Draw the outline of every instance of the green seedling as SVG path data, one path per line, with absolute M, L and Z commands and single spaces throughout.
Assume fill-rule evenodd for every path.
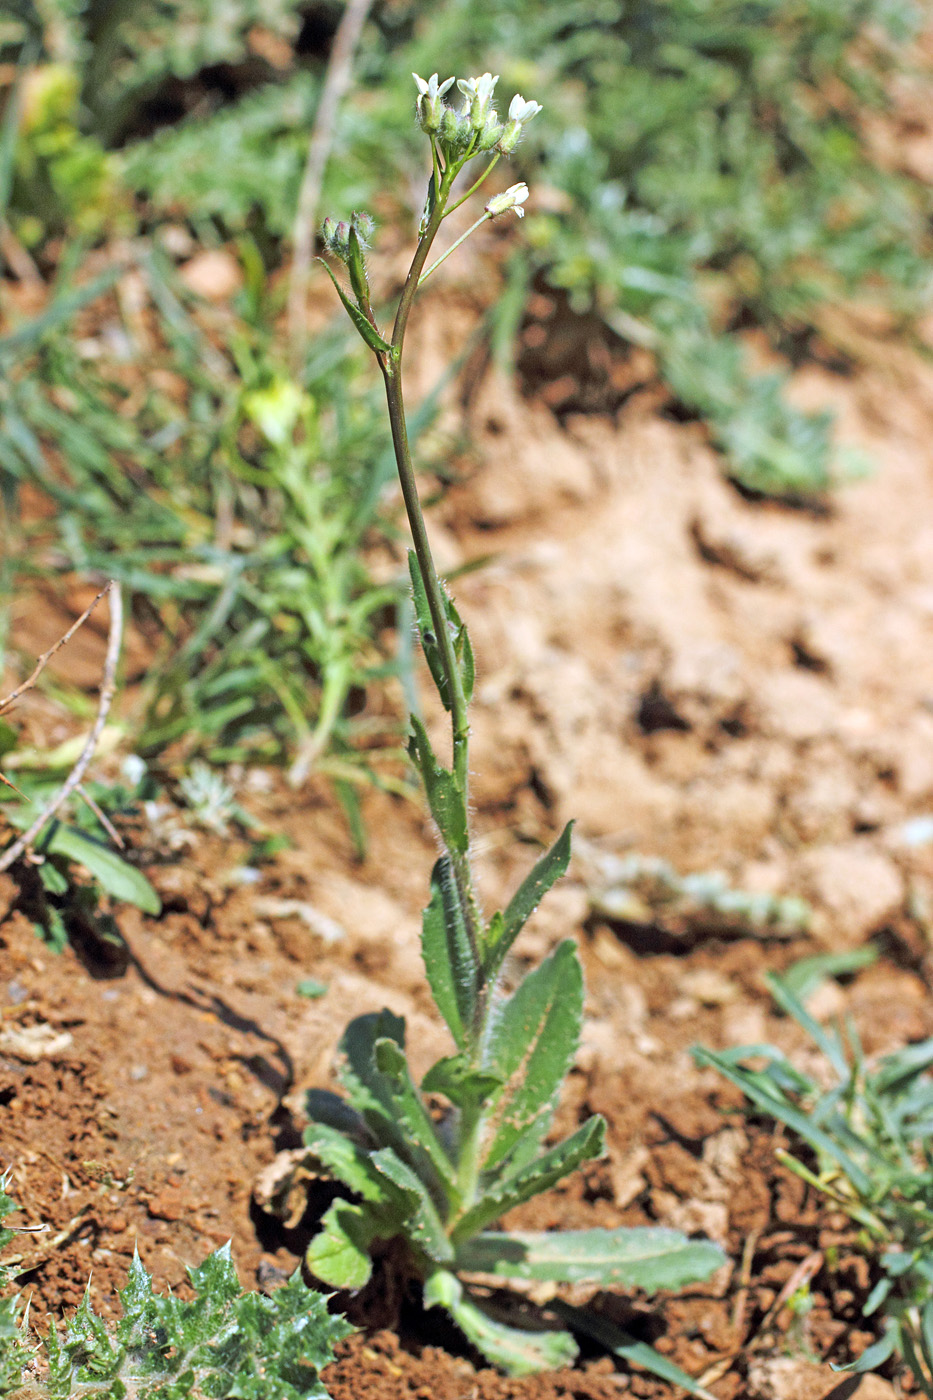
M 307 1288 L 297 1273 L 270 1297 L 241 1291 L 227 1244 L 187 1273 L 194 1295 L 191 1301 L 155 1294 L 150 1277 L 136 1254 L 120 1298 L 123 1314 L 116 1323 L 107 1323 L 94 1312 L 88 1291 L 70 1321 L 52 1328 L 41 1341 L 29 1332 L 18 1296 L 0 1299 L 0 1396 L 15 1394 L 42 1400 L 66 1400 L 80 1396 L 87 1400 L 197 1400 L 208 1396 L 223 1400 L 329 1400 L 319 1372 L 334 1359 L 333 1346 L 353 1331 L 343 1318 L 329 1314 L 326 1298 Z M 16 1207 L 0 1178 L 0 1223 Z M 0 1289 L 14 1282 L 14 1270 L 0 1266 Z M 7 1244 L 15 1232 L 0 1227 L 0 1249 Z
M 883 1319 L 883 1335 L 854 1362 L 838 1369 L 860 1373 L 874 1370 L 896 1356 L 908 1365 L 922 1394 L 933 1398 L 933 1075 L 933 1039 L 910 1045 L 873 1063 L 866 1060 L 854 1028 L 827 1030 L 811 1016 L 792 987 L 794 978 L 771 976 L 767 980 L 777 1004 L 807 1032 L 820 1055 L 821 1067 L 811 1075 L 800 1071 L 779 1049 L 765 1043 L 718 1052 L 699 1047 L 693 1052 L 698 1063 L 715 1067 L 747 1096 L 749 1114 L 760 1114 L 782 1123 L 798 1142 L 793 1150 L 778 1153 L 784 1164 L 852 1219 L 873 1266 L 874 1284 L 863 1307 L 863 1317 Z
M 569 938 L 507 993 L 503 968 L 527 920 L 570 861 L 569 825 L 531 870 L 504 909 L 488 917 L 482 910 L 471 860 L 468 709 L 474 685 L 474 657 L 465 625 L 436 571 L 415 482 L 402 391 L 403 342 L 416 292 L 438 265 L 479 225 L 513 210 L 521 217 L 529 189 L 520 183 L 490 197 L 478 219 L 429 266 L 429 254 L 442 224 L 480 187 L 541 107 L 516 95 L 501 121 L 492 100 L 497 79 L 489 74 L 458 82 L 459 107 L 443 101 L 455 82 L 417 79 L 417 119 L 431 146 L 431 173 L 414 255 L 391 329 L 382 330 L 375 315 L 364 257 L 373 222 L 365 215 L 324 223 L 325 247 L 346 269 L 349 291 L 330 273 L 350 320 L 374 354 L 384 379 L 397 466 L 414 546 L 409 558 L 415 617 L 428 671 L 451 721 L 450 766 L 439 757 L 425 724 L 413 714 L 408 748 L 444 850 L 434 868 L 421 937 L 430 992 L 454 1045 L 416 1084 L 406 1055 L 404 1021 L 387 1010 L 359 1017 L 349 1024 L 341 1042 L 339 1074 L 347 1099 L 318 1090 L 308 1093 L 306 1142 L 311 1160 L 353 1193 L 332 1203 L 307 1253 L 313 1275 L 334 1287 L 357 1289 L 371 1276 L 371 1249 L 377 1240 L 402 1239 L 427 1307 L 443 1307 L 482 1355 L 509 1373 L 520 1374 L 571 1362 L 578 1350 L 571 1331 L 598 1332 L 616 1351 L 695 1391 L 692 1380 L 647 1346 L 564 1304 L 560 1316 L 570 1327 L 533 1330 L 506 1323 L 471 1289 L 465 1276 L 657 1290 L 705 1278 L 723 1261 L 717 1246 L 664 1228 L 541 1232 L 494 1229 L 503 1214 L 540 1194 L 604 1151 L 605 1123 L 594 1115 L 562 1142 L 548 1141 L 554 1110 L 577 1048 L 583 1010 L 583 977 L 576 945 Z M 464 194 L 454 189 L 462 170 L 475 158 Z

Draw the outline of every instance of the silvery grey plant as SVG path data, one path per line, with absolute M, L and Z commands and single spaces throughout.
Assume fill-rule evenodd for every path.
M 398 472 L 413 543 L 409 563 L 418 633 L 431 678 L 451 721 L 451 765 L 440 761 L 422 719 L 412 714 L 409 753 L 421 779 L 442 846 L 423 919 L 422 948 L 429 987 L 454 1047 L 416 1084 L 405 1054 L 405 1021 L 387 1010 L 355 1018 L 342 1036 L 338 1074 L 347 1098 L 314 1089 L 308 1094 L 306 1143 L 311 1160 L 350 1190 L 329 1207 L 306 1255 L 314 1276 L 335 1288 L 359 1288 L 370 1278 L 372 1245 L 401 1236 L 427 1307 L 444 1307 L 471 1343 L 491 1361 L 513 1375 L 571 1362 L 577 1351 L 572 1331 L 595 1335 L 617 1352 L 699 1393 L 692 1380 L 647 1346 L 590 1314 L 559 1303 L 553 1309 L 567 1326 L 538 1331 L 505 1323 L 466 1283 L 463 1276 L 632 1287 L 652 1292 L 706 1278 L 723 1260 L 718 1246 L 663 1228 L 508 1233 L 494 1227 L 504 1213 L 532 1198 L 604 1151 L 605 1122 L 595 1115 L 562 1142 L 546 1145 L 553 1114 L 578 1045 L 583 1007 L 583 976 L 576 945 L 569 938 L 507 994 L 502 981 L 506 958 L 529 916 L 569 864 L 570 826 L 531 870 L 504 909 L 487 917 L 480 903 L 471 857 L 468 710 L 474 686 L 474 659 L 467 630 L 434 565 L 409 448 L 402 380 L 404 339 L 417 292 L 432 273 L 478 226 L 513 210 L 521 218 L 529 188 L 520 182 L 489 198 L 477 220 L 428 266 L 440 225 L 476 193 L 542 107 L 516 94 L 501 121 L 493 101 L 496 76 L 458 79 L 459 104 L 445 102 L 455 79 L 415 78 L 417 119 L 430 144 L 431 172 L 415 250 L 390 330 L 379 329 L 364 257 L 374 225 L 365 213 L 323 223 L 324 248 L 347 270 L 349 292 L 327 268 L 349 317 L 374 354 L 383 376 Z M 454 193 L 458 178 L 470 164 L 465 191 Z

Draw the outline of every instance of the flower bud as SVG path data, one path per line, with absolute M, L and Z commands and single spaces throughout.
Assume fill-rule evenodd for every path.
M 441 99 L 455 81 L 452 76 L 439 85 L 438 74 L 434 74 L 426 81 L 412 73 L 419 92 L 416 101 L 416 108 L 419 124 L 428 135 L 438 131 L 444 109 Z
M 493 110 L 488 116 L 484 127 L 481 133 L 477 148 L 480 153 L 493 149 L 503 136 L 504 128 Z
M 322 226 L 322 238 L 326 251 L 346 261 L 349 249 L 349 237 L 350 227 L 346 221 L 336 221 L 331 217 L 326 217 Z
M 440 122 L 439 139 L 447 159 L 455 159 L 466 151 L 472 141 L 473 133 L 469 116 L 445 106 Z
M 491 198 L 485 206 L 485 211 L 492 219 L 513 209 L 519 218 L 525 217 L 522 206 L 529 196 L 529 189 L 525 183 L 519 183 L 512 186 L 504 192 Z

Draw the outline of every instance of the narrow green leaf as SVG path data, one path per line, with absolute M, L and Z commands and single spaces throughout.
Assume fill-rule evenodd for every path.
M 548 1189 L 588 1160 L 601 1156 L 605 1147 L 605 1120 L 599 1115 L 592 1117 L 569 1138 L 548 1151 L 528 1166 L 504 1180 L 484 1188 L 481 1200 L 458 1221 L 452 1237 L 458 1246 L 491 1224 L 507 1211 Z
M 744 1092 L 749 1099 L 766 1114 L 780 1121 L 810 1144 L 814 1149 L 839 1165 L 849 1178 L 858 1195 L 869 1200 L 873 1194 L 872 1181 L 829 1134 L 813 1124 L 809 1115 L 788 1102 L 783 1096 L 777 1097 L 774 1091 L 767 1092 L 761 1088 L 753 1074 L 740 1066 L 733 1065 L 726 1056 L 695 1045 L 691 1051 L 697 1063 L 715 1068 Z
M 500 967 L 508 951 L 524 925 L 553 884 L 566 873 L 571 853 L 571 836 L 573 823 L 569 822 L 552 847 L 535 865 L 507 906 L 495 943 L 490 938 L 490 976 Z
M 571 1365 L 577 1356 L 577 1347 L 570 1333 L 514 1328 L 494 1319 L 468 1296 L 459 1280 L 449 1272 L 439 1271 L 428 1279 L 423 1293 L 426 1307 L 443 1307 L 453 1318 L 471 1344 L 493 1364 L 510 1376 L 520 1376 Z
M 368 1202 L 388 1205 L 399 1204 L 398 1199 L 392 1192 L 383 1176 L 372 1164 L 372 1154 L 338 1129 L 315 1122 L 304 1131 L 303 1139 L 311 1154 L 334 1178 Z
M 781 984 L 803 1003 L 811 994 L 824 980 L 851 974 L 876 962 L 879 955 L 878 948 L 870 943 L 853 949 L 820 954 L 798 960 L 780 974 Z
M 347 296 L 329 265 L 323 258 L 316 259 L 325 268 L 347 312 L 360 335 L 376 353 L 389 353 L 392 347 L 379 333 L 359 307 Z
M 721 1248 L 707 1240 L 692 1241 L 680 1231 L 656 1227 L 542 1232 L 485 1233 L 467 1241 L 457 1250 L 456 1265 L 458 1270 L 491 1274 L 507 1278 L 638 1288 L 650 1294 L 661 1289 L 675 1289 L 706 1278 L 726 1260 Z
M 838 1372 L 849 1372 L 861 1374 L 875 1370 L 883 1364 L 894 1352 L 901 1342 L 901 1329 L 897 1319 L 889 1318 L 885 1325 L 886 1330 L 881 1338 L 865 1350 L 857 1360 L 846 1365 L 831 1364 L 831 1369 Z
M 576 946 L 567 939 L 537 968 L 527 975 L 510 998 L 492 1009 L 490 1034 L 483 1064 L 506 1081 L 490 1118 L 492 1130 L 485 1145 L 484 1170 L 490 1170 L 504 1160 L 527 1132 L 534 1127 L 539 1142 L 549 1126 L 562 1084 L 576 1054 L 582 1018 L 583 978 Z
M 577 1332 L 597 1342 L 614 1355 L 631 1364 L 637 1365 L 671 1385 L 680 1387 L 701 1400 L 717 1400 L 714 1396 L 680 1368 L 649 1345 L 637 1339 L 608 1320 L 590 1311 L 572 1306 L 556 1298 L 551 1305 L 555 1313 Z
M 412 1078 L 405 1054 L 394 1040 L 382 1039 L 375 1043 L 375 1065 L 394 1085 L 393 1097 L 399 1121 L 405 1130 L 410 1152 L 423 1157 L 448 1197 L 457 1193 L 456 1177 L 452 1163 L 438 1137 L 434 1123 Z
M 437 1263 L 450 1263 L 453 1258 L 453 1248 L 445 1232 L 434 1203 L 424 1182 L 395 1152 L 387 1148 L 371 1155 L 373 1164 L 396 1190 L 404 1192 L 409 1204 L 408 1213 L 403 1227 L 406 1238 L 420 1248 L 427 1257 Z
M 469 843 L 466 803 L 453 774 L 438 764 L 423 723 L 413 714 L 410 718 L 413 731 L 409 741 L 409 753 L 422 778 L 430 810 L 446 846 L 451 850 L 465 855 Z
M 423 915 L 422 930 L 422 953 L 427 977 L 435 1003 L 445 1020 L 458 1047 L 463 1049 L 466 1039 L 465 1032 L 472 1023 L 475 1012 L 479 972 L 454 871 L 448 858 L 444 855 L 436 864 L 432 873 L 430 902 Z
M 374 1061 L 375 1041 L 386 1038 L 393 1039 L 403 1050 L 405 1042 L 405 1021 L 384 1008 L 380 1012 L 366 1014 L 351 1021 L 344 1032 L 339 1045 L 340 1057 L 337 1067 L 337 1075 L 355 1109 L 360 1113 L 379 1140 L 404 1148 L 404 1139 L 397 1126 L 392 1098 L 391 1084 L 376 1069 Z
M 84 866 L 98 882 L 103 890 L 114 899 L 132 904 L 148 914 L 159 915 L 162 901 L 144 874 L 108 847 L 75 828 L 54 822 L 50 828 L 51 834 L 42 843 L 44 853 L 63 856 Z M 3 813 L 12 824 L 24 829 L 35 819 L 23 807 Z

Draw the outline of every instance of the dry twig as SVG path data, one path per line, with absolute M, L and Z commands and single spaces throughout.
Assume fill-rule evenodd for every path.
M 0 702 L 0 714 L 6 711 L 18 697 L 34 686 L 37 679 L 48 660 L 74 635 L 104 594 L 110 594 L 110 626 L 96 718 L 78 759 L 65 781 L 24 834 L 0 855 L 0 872 L 5 871 L 28 850 L 44 826 L 55 816 L 69 796 L 79 788 L 86 770 L 91 761 L 108 715 L 116 688 L 116 670 L 119 657 L 122 632 L 122 592 L 118 582 L 111 581 L 61 639 L 41 657 L 28 680 Z
M 336 34 L 312 128 L 293 230 L 293 256 L 287 304 L 288 336 L 293 359 L 297 361 L 304 347 L 307 295 L 312 258 L 317 210 L 325 168 L 334 140 L 338 108 L 350 85 L 354 55 L 372 0 L 348 0 Z

